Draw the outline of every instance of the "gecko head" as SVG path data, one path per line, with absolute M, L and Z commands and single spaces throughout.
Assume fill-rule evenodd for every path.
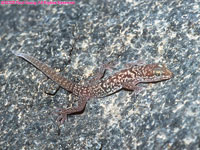
M 173 76 L 172 72 L 163 65 L 161 64 L 147 64 L 149 65 L 144 65 L 146 66 L 142 67 L 143 76 L 144 74 L 143 79 L 144 81 L 142 82 L 156 82 L 164 80 L 168 80 L 169 79 Z

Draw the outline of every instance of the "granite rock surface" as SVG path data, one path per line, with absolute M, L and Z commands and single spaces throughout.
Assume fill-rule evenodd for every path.
M 94 150 L 117 150 L 121 149 L 154 150 L 166 149 L 175 150 L 187 149 L 192 150 L 200 149 L 200 28 L 200 2 L 196 0 L 181 0 L 177 1 L 165 0 L 154 1 L 144 0 L 90 0 L 81 0 L 72 5 L 4 5 L 0 5 L 0 68 L 0 149 L 4 150 L 11 149 L 47 149 Z M 46 90 L 53 92 L 57 86 L 54 82 L 46 79 L 45 75 L 24 60 L 13 55 L 12 51 L 22 52 L 30 55 L 46 63 L 73 82 L 87 82 L 101 65 L 114 60 L 117 64 L 113 71 L 108 71 L 106 77 L 123 68 L 125 64 L 141 59 L 147 63 L 164 63 L 174 74 L 173 78 L 167 81 L 154 84 L 146 84 L 143 91 L 136 96 L 127 91 L 122 91 L 103 98 L 92 99 L 88 102 L 84 112 L 78 115 L 70 115 L 67 122 L 60 126 L 56 124 L 56 116 L 53 112 L 58 108 L 65 108 L 76 104 L 78 98 L 61 88 L 54 96 L 44 94 Z

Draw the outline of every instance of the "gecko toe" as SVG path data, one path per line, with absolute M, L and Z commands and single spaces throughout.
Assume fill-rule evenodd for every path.
M 66 111 L 66 109 L 61 108 L 57 108 L 55 112 L 53 113 L 60 115 L 65 113 Z
M 65 122 L 66 119 L 67 121 L 67 114 L 60 114 L 57 119 L 57 121 L 56 121 L 59 126 Z
M 66 109 L 61 108 L 57 108 L 55 112 L 53 113 L 58 115 L 58 117 L 56 121 L 58 125 L 60 125 L 64 123 L 65 121 L 66 119 L 67 121 L 67 114 Z

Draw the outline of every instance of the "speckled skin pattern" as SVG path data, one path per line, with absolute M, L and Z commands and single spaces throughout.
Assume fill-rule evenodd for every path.
M 23 58 L 27 61 L 34 65 L 34 66 L 40 70 L 47 76 L 54 81 L 60 86 L 66 90 L 71 92 L 75 95 L 79 96 L 80 98 L 79 102 L 77 107 L 75 107 L 64 109 L 60 109 L 58 113 L 60 115 L 57 120 L 59 124 L 65 123 L 64 122 L 68 114 L 71 114 L 83 111 L 87 102 L 90 98 L 97 97 L 103 97 L 114 93 L 122 89 L 126 89 L 134 91 L 135 90 L 139 88 L 139 87 L 135 86 L 139 83 L 145 83 L 156 82 L 169 79 L 172 77 L 172 73 L 163 65 L 155 64 L 148 64 L 146 65 L 142 64 L 136 65 L 138 64 L 129 65 L 129 67 L 114 74 L 106 79 L 100 81 L 95 84 L 84 86 L 74 83 L 68 80 L 40 61 L 26 54 L 22 53 L 16 53 L 14 52 L 15 55 Z

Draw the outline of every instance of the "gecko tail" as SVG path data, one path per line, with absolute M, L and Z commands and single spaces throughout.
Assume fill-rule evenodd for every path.
M 18 52 L 14 51 L 10 51 L 15 55 L 18 56 L 22 56 L 22 54 Z
M 12 53 L 19 57 L 23 58 L 24 59 L 28 62 L 30 63 L 42 72 L 48 77 L 54 81 L 59 85 L 65 89 L 71 92 L 72 92 L 75 85 L 74 83 L 70 81 L 65 78 L 60 74 L 55 71 L 55 70 L 51 68 L 46 64 L 33 57 L 26 54 L 12 51 Z

